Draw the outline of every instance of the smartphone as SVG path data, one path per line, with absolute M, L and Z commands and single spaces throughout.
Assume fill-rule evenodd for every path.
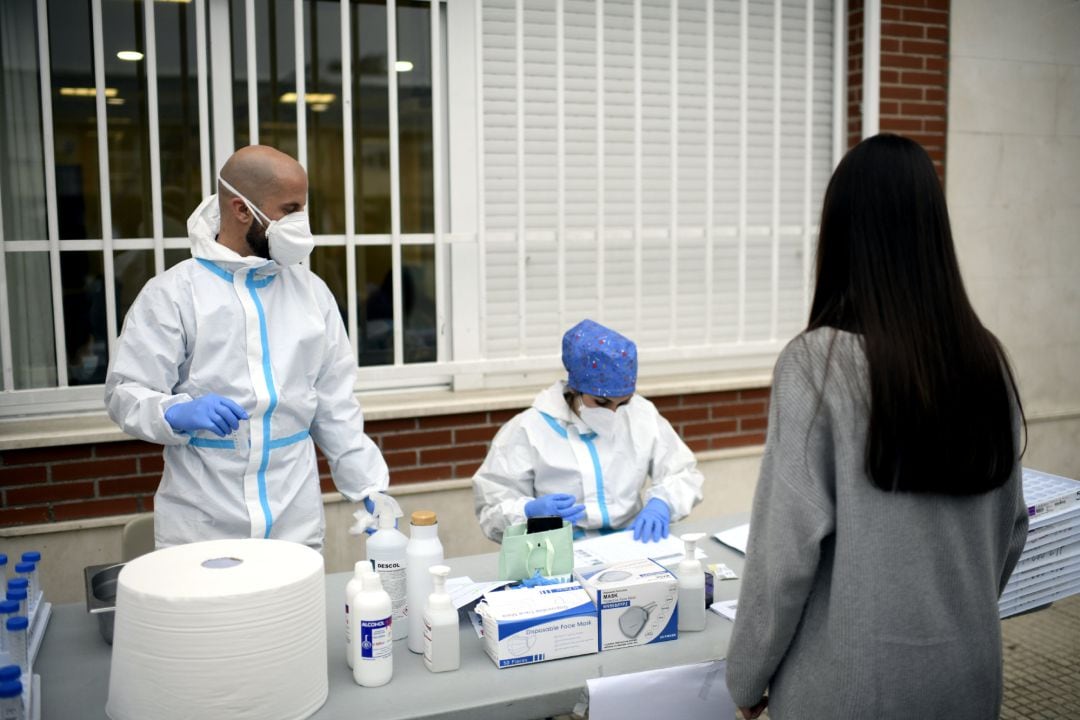
M 527 527 L 526 534 L 542 532 L 559 529 L 563 527 L 563 518 L 559 516 L 539 516 L 527 518 Z

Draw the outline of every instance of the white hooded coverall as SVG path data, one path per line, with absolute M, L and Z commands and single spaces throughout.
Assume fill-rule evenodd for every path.
M 500 543 L 506 527 L 526 521 L 524 506 L 533 499 L 551 493 L 568 493 L 586 506 L 586 517 L 574 525 L 603 532 L 628 526 L 642 507 L 641 490 L 650 476 L 653 482 L 645 493 L 644 502 L 657 497 L 668 504 L 673 522 L 685 517 L 702 498 L 703 475 L 697 470 L 695 456 L 651 402 L 636 394 L 618 410 L 612 436 L 596 435 L 570 408 L 565 400 L 566 382 L 560 381 L 540 393 L 529 408 L 508 421 L 495 436 L 485 461 L 473 477 L 475 509 L 485 536 Z
M 106 382 L 105 401 L 110 417 L 130 435 L 164 445 L 165 469 L 155 499 L 155 537 L 157 548 L 209 539 L 249 537 L 285 539 L 321 549 L 324 535 L 324 514 L 313 439 L 327 456 L 336 488 L 354 503 L 388 486 L 388 468 L 379 450 L 363 431 L 363 415 L 353 393 L 356 364 L 335 300 L 323 281 L 300 264 L 284 267 L 256 256 L 242 257 L 216 241 L 220 221 L 217 196 L 210 196 L 187 220 L 193 256 L 147 283 L 128 312 Z M 168 407 L 211 393 L 233 400 L 249 413 L 250 448 L 243 434 L 223 439 L 208 431 L 176 433 L 163 416 Z

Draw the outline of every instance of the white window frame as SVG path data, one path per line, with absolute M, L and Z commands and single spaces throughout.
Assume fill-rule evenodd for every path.
M 317 246 L 346 246 L 348 308 L 347 327 L 356 357 L 358 337 L 355 248 L 362 245 L 388 245 L 392 248 L 394 339 L 394 364 L 358 368 L 357 391 L 499 388 L 531 384 L 560 370 L 557 346 L 548 354 L 492 359 L 485 357 L 485 244 L 506 240 L 484 228 L 485 182 L 483 175 L 483 38 L 480 0 L 431 0 L 434 232 L 425 234 L 401 233 L 396 80 L 396 0 L 387 0 L 388 80 L 390 89 L 391 233 L 359 236 L 355 231 L 353 187 L 351 66 L 343 62 L 342 84 L 346 226 L 344 235 L 318 235 Z M 103 239 L 59 240 L 48 42 L 47 0 L 36 0 L 48 230 L 47 239 L 4 240 L 0 223 L 0 359 L 5 391 L 0 392 L 0 418 L 101 410 L 103 386 L 68 386 L 59 253 L 66 250 L 103 250 L 106 286 L 113 287 L 113 250 L 153 250 L 156 273 L 164 269 L 164 250 L 189 248 L 187 237 L 163 237 L 157 95 L 154 0 L 143 0 L 146 41 L 153 238 L 111 239 L 108 152 L 106 133 L 98 134 Z M 48 252 L 52 277 L 53 327 L 58 387 L 13 391 L 12 349 L 7 299 L 6 256 L 10 252 Z M 233 149 L 232 82 L 228 8 L 226 0 L 193 0 L 196 22 L 201 184 L 204 196 L 212 191 L 214 172 Z M 401 249 L 403 244 L 435 245 L 437 361 L 427 363 L 403 363 Z M 776 336 L 774 319 L 772 337 L 762 342 L 715 343 L 707 336 L 699 346 L 642 349 L 642 376 L 744 371 L 750 373 L 769 369 L 785 339 Z M 833 0 L 833 164 L 839 161 L 846 135 L 846 2 Z M 714 228 L 710 211 L 701 229 L 707 238 L 730 232 L 743 239 L 756 229 L 746 227 L 746 146 L 747 0 L 742 0 L 742 136 L 740 220 L 737 228 Z M 303 0 L 295 0 L 298 160 L 306 166 Z M 258 137 L 255 0 L 245 0 L 249 125 L 253 143 Z M 101 0 L 91 0 L 97 125 L 104 128 L 106 115 Z M 766 233 L 799 232 L 804 237 L 804 274 L 809 277 L 810 220 L 816 213 L 806 188 L 801 228 L 781 228 L 776 218 Z M 558 161 L 560 211 L 565 205 L 565 134 L 560 122 Z M 110 354 L 116 350 L 115 293 L 105 292 Z M 342 57 L 350 57 L 349 1 L 340 0 Z M 641 158 L 641 73 L 636 78 L 636 165 Z M 562 265 L 567 228 L 560 213 L 556 240 Z M 565 284 L 560 272 L 558 302 L 560 320 L 569 321 L 564 310 Z M 867 97 L 875 97 L 878 79 L 872 72 L 866 79 Z M 604 216 L 601 210 L 591 237 L 605 237 Z M 522 244 L 529 235 L 522 217 L 513 241 Z M 708 112 L 712 121 L 712 64 L 708 64 Z M 565 89 L 560 71 L 557 100 L 561 119 Z M 807 81 L 812 81 L 812 47 L 807 43 Z M 672 212 L 670 237 L 683 232 Z M 447 53 L 442 55 L 442 16 L 446 23 Z M 603 78 L 603 57 L 597 53 L 597 76 Z M 640 30 L 640 0 L 635 0 L 637 34 Z M 606 291 L 602 279 L 596 291 L 601 305 Z M 565 0 L 556 0 L 560 26 Z M 636 258 L 635 276 L 642 274 L 640 251 Z M 638 217 L 633 230 L 640 243 L 641 221 Z M 559 41 L 559 69 L 563 68 L 563 41 Z M 671 164 L 677 168 L 677 152 L 672 142 Z M 603 125 L 598 123 L 598 145 L 603 146 Z M 604 0 L 596 0 L 598 18 L 602 17 Z M 213 94 L 215 113 L 211 119 L 208 100 Z M 672 81 L 678 78 L 677 62 L 672 62 Z M 519 21 L 517 39 L 519 51 L 523 40 Z M 673 16 L 678 12 L 678 0 L 671 0 Z M 678 119 L 674 100 L 670 118 Z M 802 302 L 810 302 L 808 284 Z M 806 133 L 811 134 L 808 106 Z

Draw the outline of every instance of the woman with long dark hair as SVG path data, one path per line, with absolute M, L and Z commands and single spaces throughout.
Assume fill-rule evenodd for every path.
M 768 703 L 772 718 L 997 718 L 1002 690 L 1001 640 L 997 601 L 1022 550 L 1028 527 L 1020 471 L 1022 408 L 1002 345 L 980 322 L 965 293 L 954 248 L 943 191 L 929 156 L 916 142 L 895 135 L 879 135 L 863 141 L 842 159 L 827 188 L 821 220 L 814 295 L 808 327 L 781 352 L 774 373 L 766 447 L 753 505 L 748 553 L 727 666 L 727 687 L 745 717 L 756 717 Z

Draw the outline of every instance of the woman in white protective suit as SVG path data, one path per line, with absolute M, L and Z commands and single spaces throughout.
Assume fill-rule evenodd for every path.
M 155 539 L 158 547 L 218 538 L 279 538 L 321 548 L 324 534 L 323 505 L 313 440 L 328 459 L 336 487 L 354 503 L 388 486 L 388 469 L 377 446 L 363 433 L 363 416 L 352 390 L 357 366 L 335 300 L 324 282 L 300 264 L 314 246 L 306 215 L 307 177 L 302 167 L 288 156 L 264 145 L 239 149 L 221 168 L 220 194 L 208 197 L 187 220 L 193 256 L 148 282 L 128 312 L 107 379 L 105 398 L 109 414 L 128 434 L 166 446 L 164 475 L 155 497 Z
M 702 479 L 693 454 L 651 402 L 634 393 L 637 373 L 636 344 L 618 333 L 586 319 L 564 334 L 561 358 L 569 376 L 541 392 L 530 407 L 504 425 L 494 439 L 486 459 L 473 478 L 475 509 L 485 535 L 500 543 L 506 527 L 536 516 L 559 516 L 576 524 L 576 536 L 583 530 L 605 533 L 632 525 L 635 540 L 657 541 L 668 536 L 670 522 L 684 518 L 702 498 Z M 642 491 L 651 476 L 651 484 L 642 497 Z

